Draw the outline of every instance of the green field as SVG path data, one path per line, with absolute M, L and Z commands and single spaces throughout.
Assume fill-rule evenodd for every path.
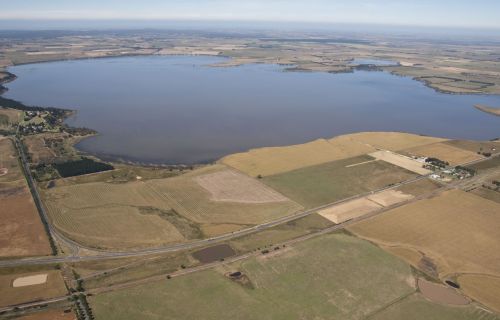
M 381 311 L 367 319 L 374 320 L 399 320 L 403 319 L 408 320 L 473 320 L 496 320 L 500 319 L 499 317 L 484 310 L 470 305 L 466 306 L 454 307 L 430 302 L 419 294 L 413 294 Z
M 310 240 L 290 248 L 283 249 L 274 257 L 264 256 L 253 258 L 240 264 L 229 265 L 223 270 L 210 270 L 125 290 L 102 294 L 92 297 L 90 301 L 97 319 L 333 319 L 358 319 L 401 297 L 414 292 L 412 273 L 408 265 L 367 242 L 346 235 L 336 234 Z M 244 285 L 228 279 L 223 273 L 240 270 L 249 278 L 250 282 Z
M 424 299 L 415 289 L 413 273 L 407 264 L 366 241 L 342 234 L 329 234 L 262 256 L 210 270 L 128 289 L 101 294 L 91 297 L 90 302 L 97 319 L 145 319 L 244 319 L 404 319 L 477 319 L 491 320 L 498 319 L 473 305 L 457 307 L 439 305 Z M 246 277 L 246 281 L 233 281 L 224 274 L 240 270 Z
M 265 183 L 289 198 L 308 208 L 312 208 L 337 201 L 355 195 L 378 189 L 399 182 L 406 180 L 415 176 L 414 174 L 406 170 L 382 161 L 374 161 L 360 164 L 364 162 L 374 160 L 369 156 L 366 155 L 347 159 L 335 161 L 324 164 L 309 167 L 267 177 L 262 179 Z M 348 167 L 348 166 L 359 163 L 360 165 Z

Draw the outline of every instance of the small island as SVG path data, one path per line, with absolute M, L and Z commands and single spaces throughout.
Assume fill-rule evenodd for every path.
M 475 108 L 480 110 L 481 111 L 498 116 L 500 116 L 500 108 L 496 108 L 483 105 L 475 104 L 477 105 L 474 105 Z

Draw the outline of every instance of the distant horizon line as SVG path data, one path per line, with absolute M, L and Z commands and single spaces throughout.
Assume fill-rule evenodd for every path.
M 187 25 L 198 24 L 204 24 L 225 25 L 233 23 L 237 23 L 241 26 L 250 26 L 254 27 L 274 25 L 296 27 L 301 26 L 306 27 L 320 27 L 324 28 L 331 27 L 367 27 L 390 28 L 399 28 L 414 29 L 418 28 L 431 29 L 444 29 L 448 30 L 453 29 L 464 31 L 470 30 L 471 31 L 500 31 L 500 26 L 480 26 L 458 25 L 442 25 L 410 24 L 367 22 L 337 22 L 315 21 L 281 20 L 259 20 L 241 19 L 237 20 L 225 19 L 194 19 L 189 18 L 177 19 L 159 19 L 137 18 L 86 18 L 74 19 L 70 18 L 66 19 L 58 18 L 14 18 L 10 19 L 0 18 L 0 31 L 6 30 L 37 30 L 41 27 L 36 27 L 29 29 L 29 26 L 24 26 L 22 29 L 5 27 L 9 23 L 23 23 L 27 22 L 44 23 L 53 23 L 51 24 L 61 23 L 66 24 L 71 23 L 76 24 L 98 22 L 110 24 L 117 23 L 140 23 L 145 25 L 141 27 L 150 29 L 158 28 L 158 26 L 149 27 L 145 26 L 147 24 L 183 24 Z M 53 26 L 53 28 L 59 28 L 67 26 Z M 95 26 L 91 29 L 99 28 L 99 26 Z

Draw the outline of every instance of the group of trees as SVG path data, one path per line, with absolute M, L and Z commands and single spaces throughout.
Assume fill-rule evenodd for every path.
M 99 172 L 106 171 L 114 169 L 112 165 L 105 163 L 96 161 L 92 159 L 85 157 L 79 160 L 75 160 L 62 163 L 57 163 L 53 165 L 56 169 L 61 177 L 68 177 L 81 175 L 86 174 Z

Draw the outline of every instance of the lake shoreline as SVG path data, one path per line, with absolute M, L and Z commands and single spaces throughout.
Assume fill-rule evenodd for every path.
M 49 63 L 54 62 L 68 61 L 114 59 L 133 57 L 194 57 L 198 56 L 233 59 L 232 57 L 217 55 L 189 54 L 129 54 L 125 55 L 121 55 L 101 57 L 86 57 L 71 59 L 67 59 L 42 61 L 18 64 L 12 66 Z M 174 163 L 158 163 L 154 162 L 133 160 L 133 157 L 129 158 L 125 156 L 106 155 L 99 152 L 89 152 L 79 148 L 77 144 L 86 139 L 96 135 L 85 136 L 79 142 L 74 144 L 74 148 L 80 153 L 94 156 L 107 161 L 128 164 L 132 164 L 146 166 L 170 166 L 174 165 L 183 166 L 189 166 L 192 164 Z M 395 74 L 389 71 L 384 70 L 384 66 L 373 66 L 368 70 L 362 69 L 362 71 L 372 72 L 376 71 L 398 76 L 422 83 L 427 87 L 439 93 L 450 95 L 481 95 L 488 96 L 488 94 L 478 93 L 469 94 L 465 93 L 447 92 L 431 87 L 428 82 L 413 77 Z M 262 64 L 276 65 L 288 72 L 296 72 L 325 73 L 332 73 L 319 70 L 291 70 L 286 67 L 291 65 L 282 65 L 278 63 L 263 63 Z M 2 84 L 14 81 L 18 77 L 9 71 L 1 71 L 9 74 L 9 77 L 0 80 Z M 340 74 L 353 73 L 359 69 L 359 66 L 353 65 L 349 70 L 336 72 L 334 74 Z M 211 163 L 217 160 L 206 160 L 201 162 L 194 162 L 202 164 Z M 206 64 L 205 66 L 218 68 L 222 66 Z M 71 110 L 71 115 L 77 114 L 78 110 Z M 54 108 L 62 110 L 70 110 L 61 108 Z M 65 123 L 70 115 L 65 117 Z M 9 89 L 7 88 L 1 95 Z M 491 137 L 494 139 L 498 137 Z

